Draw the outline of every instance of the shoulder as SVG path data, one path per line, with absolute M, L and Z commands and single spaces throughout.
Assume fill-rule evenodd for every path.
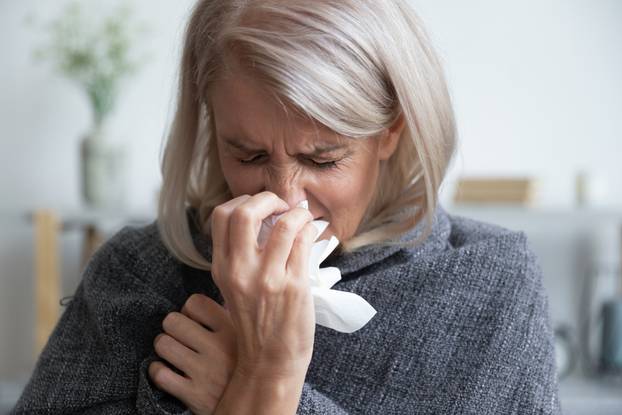
M 148 224 L 141 226 L 125 226 L 117 232 L 107 241 L 108 249 L 123 255 L 125 258 L 139 256 L 144 258 L 148 257 L 159 262 L 170 258 L 171 256 L 162 241 L 158 229 L 157 222 L 155 220 Z
M 146 249 L 151 252 L 155 250 L 159 251 L 164 247 L 161 240 L 157 224 L 157 220 L 154 220 L 147 224 L 139 226 L 126 225 L 116 232 L 107 240 L 107 244 L 113 249 L 119 249 L 128 250 L 133 252 Z
M 517 295 L 527 298 L 535 292 L 542 292 L 542 273 L 538 259 L 524 231 L 511 230 L 498 225 L 448 213 L 449 225 L 446 248 L 434 258 L 434 265 L 443 276 L 443 280 L 454 288 L 465 292 L 474 290 L 478 292 L 469 292 L 474 298 L 490 295 L 516 299 Z
M 467 249 L 471 247 L 479 245 L 494 244 L 503 241 L 514 241 L 515 243 L 522 244 L 526 242 L 526 235 L 521 231 L 514 231 L 498 225 L 458 215 L 448 215 L 451 226 L 449 238 L 449 242 L 454 249 Z
M 156 220 L 148 224 L 141 226 L 125 226 L 116 232 L 97 249 L 87 264 L 84 274 L 83 279 L 88 280 L 107 280 L 120 278 L 120 273 L 144 283 L 149 284 L 155 280 L 169 274 L 181 265 L 170 253 L 161 240 Z
M 491 400 L 500 413 L 515 411 L 517 403 L 530 407 L 552 405 L 555 392 L 555 376 L 552 337 L 546 294 L 542 282 L 542 273 L 536 256 L 525 233 L 493 224 L 459 216 L 449 215 L 449 226 L 445 247 L 423 261 L 413 260 L 410 277 L 416 298 L 408 318 L 414 322 L 429 321 L 426 333 L 432 346 L 425 352 L 436 355 L 435 361 L 450 362 L 451 373 L 465 373 L 469 380 L 462 384 L 461 390 L 467 389 L 492 391 L 490 396 L 510 396 L 510 400 Z M 475 406 L 481 408 L 482 402 L 471 402 Z M 431 363 L 430 373 L 437 368 Z
M 485 256 L 491 262 L 520 266 L 529 263 L 537 262 L 536 256 L 524 231 L 510 229 L 494 224 L 456 215 L 450 215 L 451 230 L 448 239 L 450 250 L 453 254 L 465 258 Z

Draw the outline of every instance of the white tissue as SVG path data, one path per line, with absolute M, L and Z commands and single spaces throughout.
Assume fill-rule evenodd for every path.
M 336 267 L 320 268 L 320 265 L 339 244 L 337 237 L 332 236 L 327 240 L 321 240 L 314 243 L 311 249 L 308 272 L 309 276 L 316 317 L 316 323 L 340 332 L 349 333 L 355 332 L 367 324 L 376 313 L 375 309 L 361 297 L 353 293 L 331 289 L 341 278 L 341 271 Z M 258 237 L 258 243 L 261 248 L 267 240 L 271 230 L 282 214 L 280 215 L 273 215 L 263 221 Z M 315 220 L 311 223 L 318 228 L 318 237 L 322 234 L 328 225 L 327 221 Z M 309 208 L 306 200 L 299 203 L 297 207 Z

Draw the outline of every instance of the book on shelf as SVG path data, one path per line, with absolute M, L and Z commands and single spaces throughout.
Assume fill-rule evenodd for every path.
M 536 181 L 531 178 L 502 178 L 498 177 L 482 178 L 471 178 L 460 178 L 454 194 L 454 203 L 471 203 L 484 204 L 488 203 L 493 204 L 499 203 L 520 205 L 527 206 L 533 204 L 536 194 Z

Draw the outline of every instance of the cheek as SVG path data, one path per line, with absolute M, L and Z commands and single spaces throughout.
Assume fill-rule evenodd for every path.
M 346 217 L 350 219 L 360 219 L 372 196 L 375 186 L 375 180 L 376 170 L 372 165 L 363 168 L 350 169 L 341 173 L 337 173 L 335 176 L 319 181 L 321 185 L 317 187 L 314 194 L 322 203 L 327 209 L 334 220 Z
M 355 208 L 362 197 L 361 192 L 364 188 L 360 177 L 349 176 L 341 180 L 325 180 L 318 189 L 316 193 L 318 198 L 325 201 L 325 206 L 330 210 L 342 210 Z

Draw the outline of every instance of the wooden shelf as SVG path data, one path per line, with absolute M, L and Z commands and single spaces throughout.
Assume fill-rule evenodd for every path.
M 601 216 L 622 217 L 622 206 L 596 207 L 571 207 L 539 206 L 525 206 L 505 204 L 454 204 L 446 206 L 446 211 L 459 214 L 466 213 L 473 213 L 478 215 L 489 213 L 503 215 L 516 215 L 539 216 L 559 215 L 572 216 Z
M 616 223 L 622 225 L 622 207 L 585 208 L 581 207 L 574 208 L 554 207 L 529 207 L 506 205 L 477 205 L 464 204 L 460 205 L 454 205 L 445 208 L 449 213 L 486 222 L 494 223 L 512 229 L 530 231 L 535 233 L 547 231 L 563 230 L 572 228 L 586 232 L 596 230 L 601 226 L 606 227 Z

